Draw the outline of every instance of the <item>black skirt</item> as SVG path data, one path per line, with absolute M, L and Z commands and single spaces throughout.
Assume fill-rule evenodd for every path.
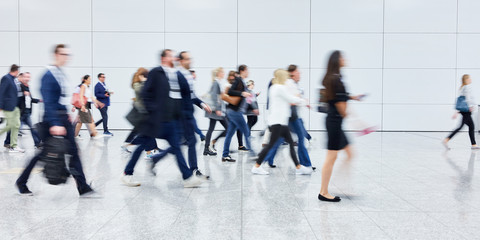
M 330 150 L 336 150 L 336 151 L 344 149 L 349 143 L 345 134 L 342 128 L 342 124 L 343 120 L 342 118 L 330 118 L 329 120 L 328 116 L 326 120 L 326 125 L 328 140 L 328 144 L 327 149 Z

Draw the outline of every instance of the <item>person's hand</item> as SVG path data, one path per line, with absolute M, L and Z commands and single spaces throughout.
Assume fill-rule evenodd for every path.
M 82 106 L 81 109 L 82 112 L 87 112 L 86 108 L 84 107 L 86 106 Z
M 455 112 L 452 117 L 452 119 L 456 119 L 458 115 L 458 112 Z
M 66 135 L 66 131 L 65 127 L 59 126 L 53 126 L 51 127 L 50 127 L 49 131 L 52 136 L 64 136 Z
M 474 108 L 473 107 L 469 107 L 469 111 L 472 112 L 474 111 Z
M 40 102 L 43 102 L 43 100 L 41 99 L 37 100 Z
M 216 111 L 216 115 L 218 116 L 222 116 L 222 112 L 220 111 Z
M 241 94 L 244 98 L 251 97 L 251 94 L 247 92 L 242 92 L 242 94 Z
M 108 97 L 109 97 L 109 93 L 105 93 L 105 96 Z
M 30 96 L 30 93 L 26 91 L 24 91 L 24 95 L 26 96 Z
M 252 110 L 252 111 L 257 117 L 259 114 L 259 110 L 257 109 Z
M 210 107 L 205 103 L 203 103 L 201 104 L 204 110 L 209 113 L 212 113 L 212 111 Z
M 74 107 L 72 107 L 71 111 L 74 112 L 75 112 L 76 108 Z
M 261 93 L 261 91 L 260 91 L 256 93 L 257 98 Z

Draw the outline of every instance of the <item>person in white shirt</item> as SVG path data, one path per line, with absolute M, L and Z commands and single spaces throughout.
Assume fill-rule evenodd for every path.
M 465 124 L 469 127 L 469 136 L 472 147 L 472 149 L 480 149 L 480 147 L 476 144 L 474 130 L 474 124 L 471 115 L 474 110 L 475 103 L 473 99 L 471 83 L 472 81 L 469 75 L 466 74 L 462 76 L 462 85 L 459 91 L 459 96 L 464 96 L 465 100 L 468 105 L 468 111 L 458 111 L 462 116 L 462 121 L 459 127 L 452 132 L 446 139 L 444 139 L 443 143 L 447 150 L 449 150 L 448 142 L 460 131 Z
M 85 96 L 87 100 L 85 104 L 81 100 L 82 105 L 81 108 L 77 108 L 78 112 L 78 120 L 76 124 L 75 133 L 75 137 L 80 140 L 79 133 L 83 123 L 86 124 L 92 138 L 97 139 L 104 136 L 99 135 L 95 128 L 95 123 L 92 116 L 91 111 L 90 112 L 92 101 L 97 107 L 102 107 L 105 105 L 92 97 L 92 93 L 90 88 L 91 80 L 90 75 L 86 75 L 82 78 L 82 82 L 76 89 L 76 93 L 79 93 L 79 96 Z M 73 111 L 75 110 L 75 106 L 72 110 Z
M 288 90 L 285 84 L 290 74 L 285 70 L 281 69 L 277 69 L 274 73 L 274 77 L 275 77 L 269 90 L 269 102 L 268 123 L 271 134 L 270 140 L 267 146 L 263 148 L 259 154 L 255 164 L 252 168 L 252 173 L 265 175 L 270 173 L 262 169 L 261 165 L 264 159 L 277 140 L 282 137 L 289 143 L 291 157 L 296 167 L 297 174 L 309 174 L 312 172 L 312 168 L 307 168 L 301 165 L 298 161 L 297 155 L 294 148 L 294 144 L 288 125 L 289 119 L 291 115 L 291 105 L 307 105 L 306 100 L 292 94 Z

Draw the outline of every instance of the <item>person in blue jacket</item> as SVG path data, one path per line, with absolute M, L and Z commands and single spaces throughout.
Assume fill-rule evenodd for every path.
M 104 135 L 107 136 L 113 136 L 113 135 L 110 131 L 109 133 L 108 124 L 108 108 L 110 105 L 110 97 L 113 92 L 109 90 L 110 89 L 106 86 L 105 81 L 106 77 L 104 73 L 99 73 L 97 77 L 98 77 L 99 82 L 95 85 L 95 87 L 94 91 L 96 99 L 104 104 L 104 106 L 98 108 L 101 114 L 102 118 L 95 123 L 95 126 L 97 126 L 102 123 L 103 123 Z

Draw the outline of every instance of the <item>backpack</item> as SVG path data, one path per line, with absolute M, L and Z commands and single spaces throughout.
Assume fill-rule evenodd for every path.
M 41 155 L 40 161 L 44 162 L 45 164 L 43 172 L 45 177 L 47 178 L 49 184 L 56 185 L 62 184 L 66 182 L 70 174 L 69 170 L 67 168 L 65 160 L 65 155 L 69 146 L 67 140 L 63 137 L 53 136 L 55 137 L 49 137 L 44 143 L 44 148 Z

